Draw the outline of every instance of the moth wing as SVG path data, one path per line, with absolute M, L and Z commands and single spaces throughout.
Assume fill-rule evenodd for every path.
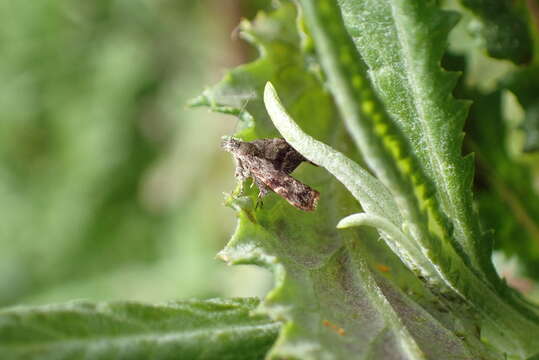
M 311 211 L 315 210 L 320 196 L 319 192 L 302 183 L 283 171 L 274 168 L 272 163 L 270 161 L 263 159 L 257 159 L 261 164 L 254 166 L 250 169 L 251 174 L 273 191 L 288 201 L 292 205 L 299 209 L 306 211 Z

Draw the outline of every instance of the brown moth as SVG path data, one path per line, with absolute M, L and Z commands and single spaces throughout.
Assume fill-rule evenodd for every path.
M 279 138 L 263 139 L 247 142 L 227 137 L 223 139 L 221 146 L 224 150 L 233 154 L 237 162 L 236 176 L 241 182 L 251 177 L 259 189 L 259 198 L 263 198 L 269 191 L 273 191 L 285 199 L 292 205 L 299 209 L 306 211 L 311 211 L 315 210 L 320 196 L 319 192 L 300 182 L 290 175 L 302 162 L 308 161 L 283 139 Z

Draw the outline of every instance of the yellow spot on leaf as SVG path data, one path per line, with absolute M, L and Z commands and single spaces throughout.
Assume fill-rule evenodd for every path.
M 341 336 L 344 336 L 346 332 L 345 331 L 343 328 L 339 327 L 336 325 L 327 320 L 323 320 L 322 325 L 329 328 Z
M 379 271 L 386 273 L 390 271 L 390 267 L 387 266 L 382 264 L 377 264 L 376 267 Z

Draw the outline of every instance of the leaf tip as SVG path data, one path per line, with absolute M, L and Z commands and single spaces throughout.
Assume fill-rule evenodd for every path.
M 269 104 L 277 98 L 278 98 L 277 93 L 274 86 L 273 85 L 270 81 L 267 81 L 264 88 L 264 102 L 266 107 L 269 107 Z
M 364 214 L 360 213 L 356 214 L 350 215 L 341 219 L 338 223 L 336 227 L 338 229 L 344 229 L 360 225 L 359 222 L 363 216 Z
M 210 106 L 210 103 L 207 96 L 203 94 L 196 97 L 187 101 L 186 106 L 189 108 L 193 108 L 206 106 Z
M 230 257 L 223 251 L 222 251 L 218 253 L 217 252 L 216 259 L 217 259 L 221 260 L 226 263 L 230 265 L 230 261 L 231 261 Z

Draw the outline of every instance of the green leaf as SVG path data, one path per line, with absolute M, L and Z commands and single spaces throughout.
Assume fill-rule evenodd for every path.
M 527 341 L 525 333 L 519 333 L 523 325 L 533 332 L 534 324 L 523 318 L 502 299 L 497 297 L 502 294 L 495 294 L 467 272 L 465 267 L 461 265 L 459 273 L 449 274 L 447 278 L 442 275 L 441 279 L 446 281 L 453 276 L 462 277 L 459 282 L 465 288 L 459 288 L 460 294 L 476 307 L 476 311 L 483 313 L 484 319 L 483 323 L 488 330 L 487 338 L 492 337 L 497 342 L 496 347 L 512 352 L 529 351 L 533 353 L 539 344 Z M 321 144 L 302 132 L 285 111 L 275 93 L 271 85 L 267 85 L 265 97 L 269 112 L 274 122 L 285 138 L 308 159 L 320 161 L 322 165 L 328 168 L 338 169 L 336 176 L 343 179 L 342 182 L 352 188 L 350 180 L 342 175 L 351 173 L 345 169 L 349 166 L 342 159 L 342 155 L 332 154 Z M 428 275 L 427 270 L 432 260 L 429 256 L 423 258 L 411 239 L 397 228 L 389 219 L 376 215 L 367 214 L 351 215 L 340 221 L 337 227 L 344 228 L 352 226 L 365 225 L 377 228 L 389 245 L 411 269 L 419 268 L 423 271 L 422 275 Z M 453 316 L 465 322 L 467 317 L 471 320 L 465 309 L 459 309 L 458 302 L 453 301 L 448 306 L 453 308 Z M 514 338 L 507 342 L 503 342 L 503 331 L 507 331 L 512 328 Z M 370 199 L 358 198 L 358 201 L 368 203 Z M 497 323 L 490 320 L 491 315 L 496 318 Z M 515 321 L 519 321 L 521 325 L 515 326 Z M 308 151 L 302 152 L 303 149 L 309 147 Z M 359 185 L 364 181 L 359 180 Z M 323 156 L 329 153 L 331 156 Z
M 445 316 L 451 307 L 443 301 L 438 301 L 426 292 L 416 280 L 403 270 L 395 258 L 387 257 L 384 264 L 389 274 L 374 269 L 374 264 L 381 261 L 375 257 L 366 261 L 366 254 L 373 254 L 377 251 L 386 252 L 387 248 L 377 249 L 376 237 L 357 230 L 348 230 L 339 237 L 325 238 L 326 242 L 344 239 L 346 246 L 340 248 L 322 261 L 314 255 L 318 251 L 323 251 L 327 243 L 320 244 L 307 254 L 293 244 L 302 239 L 295 239 L 301 234 L 292 234 L 287 228 L 292 224 L 281 224 L 281 227 L 268 225 L 272 215 L 258 215 L 259 224 L 254 223 L 242 212 L 238 230 L 221 255 L 231 263 L 259 262 L 274 269 L 276 280 L 276 286 L 264 303 L 264 307 L 272 317 L 288 320 L 271 354 L 272 358 L 303 359 L 334 359 L 363 358 L 382 359 L 391 356 L 406 359 L 452 359 L 456 358 L 473 359 L 477 358 L 494 359 L 476 339 L 477 334 L 463 326 L 465 322 L 450 320 Z M 406 280 L 408 295 L 394 285 L 391 279 L 400 275 Z
M 66 304 L 35 307 L 16 307 L 0 310 L 0 358 L 13 360 L 20 359 L 72 359 L 76 358 L 97 359 L 261 359 L 275 340 L 280 325 L 260 315 L 250 316 L 259 301 L 255 299 L 212 300 L 175 302 L 161 305 L 151 305 L 139 303 L 101 303 L 75 302 Z
M 480 241 L 481 237 L 472 205 L 471 183 L 473 176 L 473 159 L 461 157 L 462 129 L 466 113 L 466 102 L 454 99 L 451 93 L 458 75 L 443 70 L 439 65 L 446 46 L 448 34 L 458 18 L 455 13 L 443 12 L 435 6 L 418 2 L 396 1 L 366 1 L 358 2 L 340 0 L 344 20 L 358 50 L 369 68 L 369 74 L 377 94 L 383 102 L 387 111 L 405 136 L 427 179 L 436 188 L 435 197 L 444 213 L 457 249 L 462 248 L 473 267 L 495 281 L 494 272 L 491 265 L 489 246 Z M 374 15 L 378 21 L 365 21 Z
M 252 197 L 229 198 L 227 203 L 238 211 L 239 225 L 233 239 L 220 254 L 221 258 L 233 264 L 256 263 L 274 270 L 277 283 L 262 307 L 274 318 L 288 321 L 272 353 L 276 358 L 289 357 L 302 359 L 333 358 L 351 358 L 363 355 L 375 357 L 384 353 L 402 354 L 410 359 L 423 358 L 423 352 L 435 358 L 444 358 L 445 354 L 473 354 L 466 342 L 474 342 L 474 335 L 459 337 L 452 333 L 454 324 L 434 319 L 432 315 L 414 303 L 400 290 L 378 273 L 377 266 L 390 272 L 387 277 L 404 284 L 407 289 L 418 294 L 438 316 L 446 305 L 439 304 L 420 283 L 382 243 L 378 242 L 376 233 L 366 229 L 339 231 L 335 228 L 339 218 L 359 210 L 350 194 L 330 176 L 321 169 L 304 164 L 294 175 L 302 179 L 309 179 L 308 184 L 321 191 L 320 209 L 313 213 L 302 213 L 274 195 L 265 198 L 262 209 L 253 210 L 251 198 L 256 194 L 251 191 L 245 194 Z M 247 125 L 252 118 L 257 119 L 255 129 L 245 128 L 239 133 L 249 137 L 253 133 L 276 134 L 263 107 L 260 94 L 268 75 L 280 90 L 286 103 L 305 129 L 345 151 L 353 158 L 358 158 L 335 118 L 330 97 L 318 81 L 316 67 L 308 61 L 310 53 L 302 54 L 300 39 L 283 44 L 282 33 L 270 31 L 288 27 L 284 34 L 290 34 L 290 29 L 295 29 L 295 11 L 291 5 L 285 5 L 270 15 L 259 15 L 253 25 L 242 24 L 249 33 L 265 40 L 261 58 L 255 62 L 233 70 L 217 87 L 208 90 L 197 102 L 210 104 L 216 111 L 231 110 Z M 388 195 L 386 204 L 380 201 L 382 194 L 388 192 L 379 182 L 351 161 L 343 159 L 363 178 L 367 185 L 358 187 L 348 183 L 356 194 L 371 192 L 371 208 L 378 207 L 380 213 L 395 212 L 393 201 Z M 428 323 L 438 333 L 445 334 L 443 342 L 421 334 L 421 325 Z M 249 92 L 251 99 L 243 110 L 238 99 Z M 323 166 L 324 152 L 315 161 Z M 273 42 L 268 42 L 270 35 L 274 35 Z M 331 149 L 327 156 L 337 154 Z M 454 348 L 454 352 L 449 352 L 447 346 Z M 333 170 L 340 166 L 334 162 Z M 315 71 L 309 71 L 310 64 Z M 394 220 L 399 222 L 397 213 Z
M 381 182 L 367 172 L 356 163 L 337 151 L 305 134 L 286 112 L 272 85 L 268 83 L 265 89 L 264 99 L 269 114 L 278 130 L 291 145 L 305 157 L 314 163 L 325 168 L 337 178 L 353 195 L 360 203 L 365 211 L 375 217 L 382 220 L 376 222 L 385 226 L 374 226 L 383 230 L 382 235 L 391 249 L 400 256 L 410 269 L 415 269 L 422 277 L 429 278 L 431 282 L 441 282 L 437 272 L 411 238 L 398 230 L 404 225 L 396 203 L 389 192 Z M 347 223 L 346 218 L 340 221 L 338 226 Z
M 483 358 L 501 359 L 503 351 L 518 357 L 534 354 L 538 345 L 527 336 L 538 330 L 531 313 L 529 320 L 504 301 L 486 279 L 496 273 L 478 258 L 490 255 L 490 248 L 485 249 L 471 205 L 471 162 L 460 157 L 461 129 L 466 107 L 450 97 L 456 76 L 445 74 L 438 66 L 451 20 L 430 4 L 409 4 L 403 1 L 382 3 L 371 8 L 361 24 L 372 34 L 381 23 L 398 29 L 399 37 L 388 37 L 392 46 L 401 46 L 398 40 L 412 30 L 424 43 L 425 51 L 415 41 L 402 58 L 396 60 L 394 73 L 417 75 L 413 87 L 403 87 L 429 105 L 420 113 L 427 117 L 418 121 L 433 142 L 428 149 L 422 149 L 417 135 L 395 120 L 388 108 L 407 105 L 397 87 L 386 87 L 392 94 L 391 103 L 386 104 L 377 84 L 373 92 L 366 76 L 367 71 L 345 29 L 336 3 L 328 1 L 300 1 L 303 16 L 297 16 L 292 5 L 286 2 L 273 13 L 259 15 L 253 24 L 243 22 L 242 28 L 249 38 L 259 43 L 261 56 L 257 61 L 232 70 L 216 87 L 209 89 L 194 103 L 237 115 L 243 126 L 237 135 L 247 139 L 278 135 L 263 107 L 262 91 L 267 81 L 271 81 L 276 90 L 266 95 L 268 110 L 278 130 L 295 148 L 320 167 L 304 164 L 292 175 L 321 192 L 318 210 L 304 214 L 273 193 L 266 197 L 262 208 L 253 206 L 257 191 L 251 188 L 240 195 L 229 196 L 225 203 L 237 211 L 239 223 L 233 238 L 219 256 L 230 264 L 256 263 L 275 272 L 276 285 L 262 304 L 262 309 L 273 318 L 287 322 L 270 355 L 275 358 L 320 359 L 399 357 L 406 359 Z M 377 227 L 384 240 L 395 250 L 396 256 L 373 229 L 364 227 L 337 230 L 336 226 L 343 217 L 362 212 L 356 201 L 363 206 L 362 224 Z M 470 224 L 452 232 L 448 221 L 454 217 L 452 211 Z M 337 109 L 364 158 L 360 158 L 339 121 Z M 438 170 L 450 165 L 456 168 L 452 179 L 442 179 Z M 420 280 L 414 270 L 436 269 L 429 281 Z M 394 6 L 399 21 L 385 17 L 389 5 Z M 372 169 L 378 180 L 362 169 L 364 162 Z M 490 341 L 496 353 L 486 348 L 481 339 Z M 444 196 L 452 196 L 461 203 L 444 202 Z M 370 41 L 384 48 L 388 45 L 373 37 Z M 409 256 L 417 265 L 415 269 L 403 254 L 416 252 Z M 345 188 L 323 169 L 329 169 Z M 436 106 L 443 116 L 436 118 Z M 449 154 L 436 148 L 441 144 Z M 446 115 L 453 120 L 443 122 Z
M 404 219 L 411 228 L 403 229 L 423 248 L 431 262 L 437 266 L 446 284 L 462 298 L 471 304 L 489 326 L 489 336 L 496 337 L 495 344 L 501 351 L 529 356 L 539 350 L 539 342 L 529 341 L 528 331 L 538 331 L 539 322 L 536 308 L 524 306 L 506 289 L 495 273 L 490 258 L 490 245 L 479 233 L 477 219 L 471 210 L 470 172 L 459 154 L 460 140 L 460 121 L 448 121 L 446 117 L 462 118 L 461 106 L 453 100 L 450 91 L 454 83 L 454 76 L 447 76 L 438 66 L 443 49 L 443 43 L 451 24 L 450 18 L 431 4 L 402 1 L 379 2 L 368 9 L 369 21 L 362 23 L 367 27 L 371 24 L 390 24 L 381 41 L 370 40 L 370 44 L 384 44 L 379 48 L 389 54 L 402 54 L 398 70 L 407 74 L 395 80 L 396 85 L 411 83 L 412 104 L 423 110 L 406 126 L 406 116 L 389 115 L 377 96 L 373 96 L 371 87 L 367 80 L 367 71 L 362 59 L 355 56 L 342 25 L 341 14 L 333 1 L 319 1 L 303 0 L 306 21 L 312 32 L 323 69 L 327 75 L 330 89 L 338 100 L 339 109 L 356 143 L 379 178 L 393 192 Z M 375 80 L 375 87 L 388 108 L 400 104 L 403 97 L 393 98 L 387 95 L 396 90 L 389 85 L 384 92 Z M 465 220 L 471 225 L 468 236 L 459 236 L 458 231 L 453 232 L 446 220 L 458 224 L 459 219 Z M 429 194 L 429 180 L 435 184 L 435 199 Z M 511 341 L 505 341 L 503 334 L 509 327 L 512 335 Z M 413 139 L 420 137 L 424 148 L 413 145 Z M 383 19 L 371 20 L 378 9 Z M 451 199 L 449 205 L 444 202 L 444 195 Z M 439 176 L 444 173 L 450 176 L 445 180 Z M 390 45 L 396 46 L 395 52 L 389 51 Z M 444 204 L 442 214 L 438 203 Z M 429 174 L 430 166 L 437 170 Z M 391 27 L 398 36 L 392 36 Z M 447 110 L 435 116 L 440 109 Z M 409 195 L 412 188 L 415 196 Z
M 324 116 L 330 116 L 332 109 L 331 100 L 319 86 L 316 77 L 312 74 L 305 74 L 304 67 L 306 60 L 300 50 L 300 38 L 295 27 L 290 25 L 294 23 L 295 14 L 292 5 L 280 7 L 270 16 L 263 12 L 259 13 L 253 23 L 244 20 L 240 25 L 240 36 L 257 46 L 261 55 L 259 59 L 251 63 L 240 66 L 230 71 L 220 83 L 204 91 L 202 95 L 191 101 L 190 106 L 208 106 L 214 111 L 237 116 L 240 120 L 238 135 L 250 140 L 259 137 L 277 136 L 277 134 L 265 110 L 261 97 L 264 86 L 269 79 L 273 81 L 286 91 L 288 102 L 299 109 L 303 108 L 302 101 L 311 101 L 316 97 L 320 103 L 320 109 L 325 112 Z M 314 118 L 310 128 L 318 134 L 323 134 L 327 129 L 328 124 L 321 123 Z

